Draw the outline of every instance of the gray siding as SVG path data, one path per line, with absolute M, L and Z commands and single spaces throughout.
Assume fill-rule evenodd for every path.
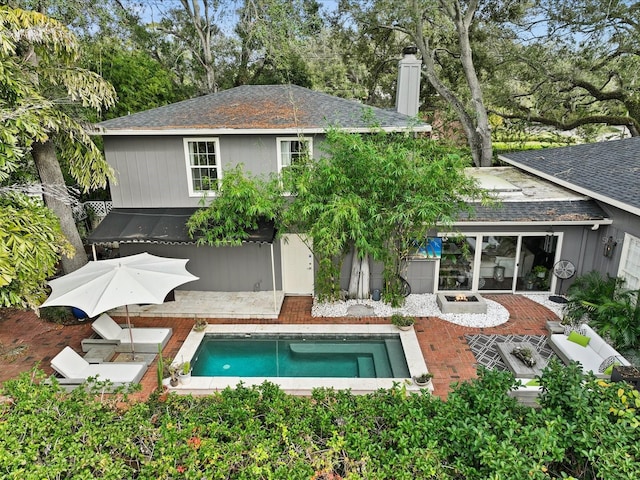
M 602 254 L 602 228 L 598 231 L 592 231 L 590 226 L 573 226 L 559 227 L 555 226 L 554 233 L 563 233 L 563 240 L 560 258 L 571 261 L 577 267 L 577 276 L 595 269 L 595 261 L 604 258 Z M 404 275 L 411 287 L 413 293 L 431 293 L 435 292 L 436 260 L 410 260 Z M 513 235 L 515 231 L 519 234 L 538 233 L 546 228 L 538 226 L 529 227 L 523 226 L 517 227 L 493 227 L 484 229 L 479 227 L 457 229 L 461 234 L 482 232 L 486 235 Z M 382 289 L 383 285 L 382 272 L 382 265 L 377 262 L 371 262 L 371 289 Z M 346 290 L 348 286 L 351 263 L 351 253 L 345 257 L 341 272 L 341 288 Z M 563 293 L 573 280 L 573 279 L 563 281 L 562 289 Z M 559 280 L 555 289 L 559 289 Z
M 612 224 L 595 232 L 594 249 L 591 260 L 592 262 L 592 268 L 611 276 L 617 276 L 621 257 L 625 232 L 640 238 L 640 218 L 635 215 L 617 208 L 606 205 L 601 205 L 613 220 Z M 603 256 L 604 244 L 610 236 L 617 242 L 616 246 L 611 257 Z
M 201 196 L 190 197 L 189 193 L 183 140 L 183 136 L 126 136 L 114 137 L 108 136 L 104 138 L 106 159 L 116 172 L 116 181 L 110 185 L 113 207 L 120 208 L 188 207 L 200 205 Z M 277 154 L 276 135 L 226 135 L 217 137 L 211 136 L 219 139 L 222 170 L 242 163 L 246 170 L 256 175 L 267 174 L 277 171 Z M 324 134 L 313 137 L 314 157 L 319 157 L 321 153 L 320 147 Z
M 201 279 L 183 285 L 178 289 L 196 291 L 268 291 L 273 289 L 271 267 L 270 244 L 244 244 L 239 247 L 217 247 L 186 245 L 138 244 L 120 244 L 121 255 L 126 256 L 145 251 L 156 255 L 177 258 L 190 258 L 186 268 Z M 280 252 L 279 242 L 273 245 L 276 282 L 276 289 L 282 290 Z

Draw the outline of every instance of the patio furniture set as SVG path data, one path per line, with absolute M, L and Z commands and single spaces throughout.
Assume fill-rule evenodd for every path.
M 567 365 L 573 361 L 580 364 L 584 373 L 593 373 L 597 378 L 610 379 L 613 367 L 617 365 L 627 366 L 631 364 L 591 328 L 585 324 L 575 327 L 563 327 L 557 322 L 548 322 L 547 327 L 549 331 L 547 343 L 558 357 Z M 496 345 L 496 349 L 507 367 L 521 383 L 521 387 L 510 393 L 523 404 L 536 405 L 541 388 L 536 378 L 541 375 L 546 364 L 532 345 L 522 342 L 504 342 Z M 526 362 L 518 356 L 518 350 L 527 350 L 530 354 L 531 362 Z
M 141 253 L 130 256 L 90 262 L 71 273 L 48 282 L 53 292 L 41 306 L 73 306 L 89 318 L 100 315 L 92 324 L 92 328 L 100 337 L 83 340 L 82 347 L 86 354 L 84 358 L 67 346 L 51 360 L 51 367 L 65 379 L 59 383 L 70 389 L 83 384 L 88 378 L 98 376 L 100 381 L 107 380 L 116 385 L 139 382 L 158 350 L 164 348 L 172 334 L 172 328 L 136 328 L 131 325 L 128 309 L 128 304 L 162 304 L 175 287 L 199 279 L 186 270 L 187 259 L 174 259 Z M 127 328 L 122 328 L 104 312 L 125 305 Z M 107 362 L 113 355 L 122 352 L 130 352 L 129 361 Z M 145 361 L 136 362 L 138 358 Z M 136 349 L 140 355 L 136 356 Z
M 51 366 L 61 377 L 56 379 L 65 389 L 70 390 L 83 384 L 91 377 L 97 377 L 96 381 L 107 381 L 114 386 L 136 383 L 140 381 L 157 352 L 165 347 L 173 333 L 171 328 L 138 328 L 132 327 L 130 332 L 118 324 L 107 314 L 102 314 L 92 324 L 92 329 L 98 334 L 81 342 L 82 348 L 85 353 L 84 357 L 71 348 L 67 346 L 51 360 Z M 109 361 L 119 353 L 125 353 L 123 361 Z M 129 343 L 131 338 L 135 339 L 133 344 Z M 133 351 L 138 353 L 129 354 Z

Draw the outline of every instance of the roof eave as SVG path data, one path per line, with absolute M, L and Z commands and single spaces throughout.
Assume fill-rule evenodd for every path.
M 321 134 L 326 133 L 327 128 L 302 128 L 270 129 L 266 128 L 258 129 L 245 129 L 223 128 L 201 129 L 192 128 L 152 129 L 109 129 L 94 125 L 95 129 L 91 133 L 92 135 L 111 136 L 179 136 L 204 135 L 287 135 L 310 134 Z M 387 132 L 405 132 L 430 133 L 433 128 L 429 125 L 417 125 L 404 127 L 396 126 L 377 127 L 374 129 L 367 127 L 362 127 L 342 128 L 341 130 L 351 133 L 368 133 L 379 130 Z
M 613 219 L 606 218 L 604 219 L 582 220 L 563 220 L 541 221 L 483 221 L 479 220 L 461 221 L 456 221 L 451 223 L 452 226 L 480 226 L 485 227 L 494 226 L 498 227 L 503 226 L 523 226 L 578 226 L 582 225 L 586 226 L 605 225 L 609 225 L 613 223 Z

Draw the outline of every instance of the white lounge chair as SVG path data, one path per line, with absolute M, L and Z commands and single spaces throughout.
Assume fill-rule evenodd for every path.
M 105 341 L 99 343 L 115 343 L 117 352 L 127 352 L 131 351 L 131 336 L 128 328 L 123 328 L 114 321 L 108 314 L 104 313 L 97 318 L 92 324 L 92 329 Z M 131 333 L 133 340 L 134 351 L 140 353 L 158 353 L 158 346 L 164 348 L 172 335 L 172 328 L 132 328 Z M 83 349 L 86 345 L 83 341 Z
M 109 362 L 93 364 L 89 363 L 71 348 L 67 346 L 51 360 L 51 367 L 62 376 L 62 379 L 58 379 L 60 384 L 66 387 L 75 387 L 81 385 L 90 377 L 97 377 L 97 381 L 109 381 L 115 386 L 126 384 L 137 383 L 141 380 L 148 367 L 146 363 L 134 362 Z

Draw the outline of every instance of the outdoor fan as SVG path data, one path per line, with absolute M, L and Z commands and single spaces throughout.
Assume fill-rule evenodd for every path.
M 575 267 L 573 263 L 567 260 L 560 260 L 555 264 L 553 268 L 553 272 L 556 277 L 560 279 L 560 285 L 558 291 L 560 295 L 553 295 L 549 297 L 549 301 L 550 300 L 557 303 L 565 303 L 568 301 L 562 295 L 562 285 L 564 280 L 573 277 L 576 271 Z

